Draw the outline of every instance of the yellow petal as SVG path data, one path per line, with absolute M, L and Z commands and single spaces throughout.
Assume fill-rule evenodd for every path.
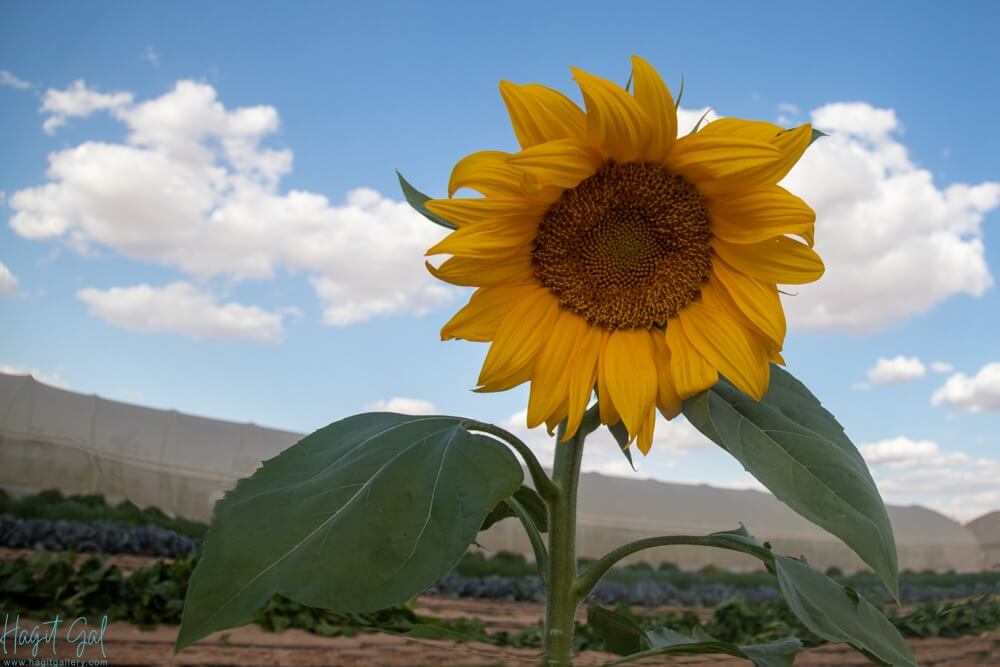
M 548 204 L 519 197 L 503 198 L 489 197 L 485 198 L 437 199 L 431 199 L 424 203 L 429 210 L 451 222 L 460 228 L 482 221 L 500 217 L 522 216 L 527 217 L 539 217 L 548 209 Z
M 459 339 L 480 342 L 487 342 L 492 340 L 504 319 L 513 307 L 523 300 L 532 300 L 539 293 L 546 289 L 536 284 L 520 284 L 480 288 L 474 292 L 468 304 L 456 313 L 444 326 L 441 331 L 442 340 Z
M 642 159 L 650 161 L 661 162 L 665 159 L 677 136 L 677 120 L 675 103 L 669 90 L 655 69 L 639 56 L 632 56 L 634 92 L 634 98 L 639 106 L 645 113 L 649 122 L 650 138 Z
M 695 395 L 713 386 L 718 380 L 718 373 L 716 369 L 691 343 L 686 335 L 680 318 L 675 317 L 667 323 L 665 338 L 670 354 L 671 371 L 678 396 L 683 400 Z
M 550 418 L 560 405 L 567 400 L 570 371 L 570 361 L 580 342 L 585 336 L 588 326 L 585 320 L 571 311 L 562 308 L 553 327 L 550 335 L 543 345 L 534 363 L 528 406 L 527 425 L 532 429 Z
M 640 329 L 619 329 L 610 333 L 602 361 L 604 366 L 609 394 L 633 440 L 650 411 L 654 408 L 657 396 L 658 381 L 653 353 L 648 331 Z
M 658 381 L 657 406 L 665 418 L 672 419 L 681 413 L 682 407 L 682 401 L 676 390 L 671 369 L 670 352 L 667 346 L 664 333 L 658 330 L 654 329 L 649 332 L 654 353 Z
M 588 327 L 584 336 L 580 341 L 572 359 L 570 373 L 568 393 L 568 419 L 564 442 L 576 434 L 585 412 L 597 381 L 597 368 L 602 342 L 602 330 L 592 327 Z
M 555 431 L 560 423 L 566 418 L 568 410 L 567 403 L 565 400 L 546 421 L 546 429 L 549 435 L 551 436 L 555 435 Z M 565 442 L 564 438 L 561 442 Z
M 576 68 L 571 68 L 574 77 L 581 89 L 587 111 L 586 120 L 587 137 L 592 144 L 600 147 L 614 159 L 624 162 L 637 160 L 644 152 L 649 140 L 649 124 L 644 113 L 637 103 L 624 89 L 610 81 L 590 74 Z
M 598 397 L 599 401 L 599 411 L 601 422 L 609 426 L 617 424 L 620 420 L 620 416 L 615 406 L 607 384 L 607 371 L 605 363 L 607 346 L 609 335 L 608 331 L 602 331 L 602 336 L 599 356 L 597 366 Z
M 515 134 L 522 148 L 527 148 L 540 143 L 565 138 L 584 138 L 586 123 L 584 114 L 580 108 L 563 94 L 539 84 L 518 85 L 507 81 L 500 81 L 500 90 L 508 110 Z
M 785 284 L 801 284 L 815 281 L 824 273 L 823 262 L 817 253 L 806 245 L 791 238 L 782 236 L 762 242 L 750 244 L 730 244 L 718 238 L 712 238 L 712 245 L 717 254 L 734 269 L 765 282 Z
M 765 142 L 779 150 L 781 154 L 779 159 L 736 175 L 722 178 L 717 182 L 710 182 L 699 185 L 703 192 L 710 195 L 730 192 L 736 189 L 776 184 L 782 180 L 802 156 L 812 140 L 812 127 L 807 123 L 791 130 L 786 130 L 776 125 L 759 121 L 747 121 L 736 119 L 723 119 L 711 123 L 702 130 L 699 135 L 748 139 Z
M 497 330 L 478 379 L 478 384 L 494 390 L 491 386 L 501 383 L 501 379 L 509 378 L 526 368 L 530 369 L 534 363 L 536 355 L 550 334 L 560 309 L 559 302 L 547 289 L 535 291 L 531 297 L 522 299 L 510 310 Z
M 456 285 L 465 286 L 480 286 L 523 283 L 533 281 L 533 267 L 530 252 L 521 252 L 504 258 L 487 260 L 464 257 L 451 257 L 438 268 L 425 261 L 429 271 L 440 280 Z
M 498 151 L 481 151 L 469 155 L 459 161 L 453 169 L 449 183 L 448 194 L 451 198 L 456 191 L 462 188 L 471 188 L 489 197 L 510 198 L 521 197 L 539 190 L 538 183 L 523 170 L 512 164 L 508 164 L 509 153 Z
M 734 197 L 715 198 L 708 201 L 712 233 L 731 243 L 754 243 L 785 234 L 793 234 L 801 237 L 812 247 L 815 213 L 802 199 L 775 185 L 758 190 L 754 190 Z
M 535 239 L 540 218 L 506 216 L 496 218 L 459 228 L 426 251 L 426 255 L 449 254 L 470 258 L 485 259 L 509 258 L 520 250 L 525 250 Z
M 574 139 L 564 139 L 541 144 L 525 149 L 509 158 L 510 164 L 522 169 L 536 179 L 540 185 L 553 186 L 566 189 L 576 187 L 581 181 L 594 175 L 605 161 L 599 152 L 592 147 Z
M 766 283 L 737 271 L 717 257 L 713 263 L 713 278 L 717 279 L 719 285 L 757 329 L 781 348 L 786 332 L 786 321 L 775 283 Z
M 638 430 L 636 439 L 638 447 L 644 455 L 648 454 L 652 446 L 655 424 L 655 409 L 651 405 L 646 416 L 640 425 Z
M 668 168 L 679 173 L 701 188 L 702 183 L 739 176 L 775 162 L 781 157 L 780 151 L 770 144 L 744 138 L 697 133 L 684 136 L 677 140 L 667 160 Z
M 737 387 L 758 401 L 767 389 L 769 375 L 768 350 L 757 338 L 722 311 L 711 308 L 701 303 L 690 303 L 678 313 L 685 335 L 702 356 Z

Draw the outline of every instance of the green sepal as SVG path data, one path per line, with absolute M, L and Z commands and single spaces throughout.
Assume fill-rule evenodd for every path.
M 430 198 L 415 188 L 397 171 L 400 186 L 406 200 L 412 208 L 429 220 L 445 228 L 453 230 L 458 229 L 455 224 L 435 214 L 426 208 L 425 204 Z

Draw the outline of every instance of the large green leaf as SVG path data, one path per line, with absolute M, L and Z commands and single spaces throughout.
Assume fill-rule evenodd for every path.
M 510 450 L 493 439 L 466 431 L 462 418 L 369 413 L 338 421 L 312 434 L 264 464 L 250 477 L 242 480 L 219 502 L 197 566 L 190 581 L 177 646 L 178 650 L 212 632 L 245 624 L 276 592 L 305 605 L 347 612 L 369 611 L 404 602 L 452 569 L 473 541 L 488 512 L 520 487 L 524 474 Z
M 778 498 L 799 514 L 840 538 L 871 566 L 892 594 L 898 598 L 897 558 L 892 529 L 882 499 L 862 457 L 833 417 L 806 388 L 785 370 L 772 364 L 769 390 L 761 401 L 752 400 L 724 379 L 705 392 L 684 402 L 684 412 L 691 424 L 731 454 Z
M 588 608 L 588 622 L 603 640 L 607 649 L 624 657 L 605 664 L 609 666 L 624 664 L 656 656 L 677 655 L 724 654 L 749 660 L 757 667 L 792 667 L 796 655 L 802 648 L 802 644 L 798 639 L 790 637 L 762 644 L 742 646 L 716 639 L 699 627 L 694 628 L 692 638 L 669 628 L 661 628 L 645 631 L 632 619 L 622 614 L 597 606 Z
M 455 224 L 435 214 L 425 207 L 425 203 L 431 198 L 414 188 L 397 170 L 397 174 L 401 189 L 406 200 L 412 208 L 429 220 L 439 225 L 452 230 L 458 229 Z
M 548 531 L 548 508 L 545 502 L 533 488 L 523 485 L 513 494 L 513 498 L 521 503 L 535 527 L 541 534 Z M 499 521 L 516 516 L 506 500 L 502 500 L 486 517 L 480 530 L 486 530 Z
M 799 560 L 777 555 L 775 562 L 781 592 L 792 611 L 809 630 L 829 641 L 848 643 L 877 662 L 888 665 L 916 666 L 916 662 L 909 648 L 898 630 L 882 613 L 856 592 L 842 586 L 825 575 L 814 570 Z

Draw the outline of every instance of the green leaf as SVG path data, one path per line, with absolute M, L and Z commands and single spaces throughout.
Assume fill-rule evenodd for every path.
M 621 451 L 634 471 L 636 470 L 629 445 L 630 441 L 630 437 L 628 432 L 622 421 L 608 427 L 608 428 L 619 446 Z
M 536 528 L 539 532 L 544 533 L 548 531 L 548 509 L 546 503 L 533 488 L 523 485 L 513 494 L 514 498 L 520 502 L 527 512 Z M 480 530 L 485 530 L 501 520 L 516 516 L 504 499 L 487 515 Z
M 790 637 L 762 644 L 742 646 L 716 639 L 699 627 L 693 629 L 694 636 L 690 637 L 668 628 L 660 628 L 643 633 L 650 648 L 607 663 L 607 667 L 623 664 L 657 656 L 674 655 L 724 654 L 749 660 L 757 667 L 793 667 L 795 655 L 802 649 L 802 643 L 794 637 Z
M 429 220 L 439 225 L 452 230 L 457 229 L 457 226 L 449 221 L 435 214 L 426 208 L 425 204 L 430 198 L 415 188 L 397 171 L 400 186 L 406 200 L 412 208 Z
M 745 395 L 724 379 L 705 392 L 684 402 L 684 412 L 691 424 L 732 455 L 779 499 L 799 514 L 841 539 L 872 567 L 892 594 L 898 598 L 897 558 L 892 529 L 882 499 L 862 457 L 835 419 L 801 383 L 780 367 L 772 365 L 769 390 L 760 402 Z
M 893 624 L 877 609 L 855 591 L 842 586 L 825 575 L 812 569 L 802 562 L 788 557 L 779 556 L 775 559 L 780 589 L 791 610 L 810 631 L 829 641 L 847 643 L 871 658 L 885 665 L 910 665 L 915 667 L 917 663 L 902 636 Z
M 602 639 L 607 650 L 618 655 L 629 655 L 648 650 L 652 646 L 644 631 L 633 619 L 612 610 L 596 605 L 590 605 L 587 611 L 587 622 Z
M 347 612 L 365 612 L 405 602 L 454 568 L 474 538 L 489 510 L 516 491 L 523 481 L 523 473 L 512 452 L 494 439 L 466 431 L 462 418 L 369 413 L 338 421 L 310 435 L 269 461 L 217 503 L 199 563 L 190 581 L 177 643 L 178 651 L 214 631 L 244 625 L 276 593 L 308 606 Z

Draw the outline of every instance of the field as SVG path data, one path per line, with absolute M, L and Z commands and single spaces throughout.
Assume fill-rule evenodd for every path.
M 50 495 L 16 502 L 0 496 L 0 603 L 5 612 L 40 622 L 58 614 L 64 618 L 109 616 L 103 645 L 110 665 L 339 665 L 360 667 L 438 665 L 535 665 L 540 648 L 541 589 L 531 565 L 518 556 L 470 554 L 444 579 L 410 604 L 370 614 L 339 614 L 305 607 L 276 596 L 251 625 L 211 636 L 175 657 L 172 650 L 187 584 L 205 527 L 176 521 L 125 506 L 107 507 L 98 498 L 66 499 Z M 682 571 L 666 562 L 659 567 L 636 565 L 613 571 L 587 604 L 613 608 L 646 627 L 668 627 L 687 633 L 697 625 L 723 640 L 749 644 L 795 634 L 811 647 L 797 658 L 796 665 L 862 665 L 871 663 L 847 646 L 826 644 L 802 627 L 779 598 L 772 577 L 763 572 Z M 887 603 L 871 575 L 829 573 L 882 606 L 910 643 L 922 665 L 1000 665 L 1000 573 L 902 573 L 902 607 Z M 587 622 L 586 604 L 578 613 L 577 665 L 601 665 L 615 657 Z M 712 656 L 650 660 L 643 664 L 747 664 Z M 100 657 L 91 646 L 86 656 Z

